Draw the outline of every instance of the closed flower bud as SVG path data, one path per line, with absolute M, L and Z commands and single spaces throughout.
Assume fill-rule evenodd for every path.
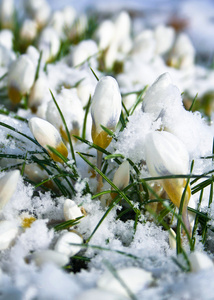
M 0 24 L 2 28 L 7 28 L 12 29 L 14 25 L 14 16 L 15 10 L 14 1 L 12 0 L 2 0 L 0 4 Z
M 169 244 L 171 249 L 176 249 L 176 233 L 175 232 L 171 227 L 168 232 L 169 232 Z
M 37 34 L 37 30 L 38 28 L 37 24 L 34 20 L 26 19 L 25 19 L 21 27 L 20 32 L 20 37 L 23 41 L 24 42 L 29 43 L 35 39 Z
M 9 97 L 14 104 L 19 103 L 21 100 L 22 96 L 26 95 L 30 90 L 33 84 L 35 75 L 35 67 L 31 60 L 29 59 L 27 55 L 21 55 L 18 59 L 11 64 L 8 73 L 8 93 Z
M 185 146 L 177 137 L 170 133 L 162 131 L 162 132 L 157 131 L 151 133 L 146 136 L 145 143 L 145 149 L 146 161 L 150 174 L 155 177 L 158 177 L 174 175 L 184 175 L 188 174 L 189 170 L 189 156 L 187 150 Z M 174 178 L 172 179 L 162 179 L 161 182 L 171 201 L 179 208 L 183 192 L 186 185 L 186 180 L 183 178 Z M 188 218 L 187 213 L 187 208 L 188 204 L 191 194 L 190 186 L 188 185 L 185 196 L 185 199 L 183 205 L 183 213 L 182 217 L 185 224 L 190 232 L 190 227 Z
M 62 234 L 57 241 L 54 248 L 57 252 L 67 255 L 69 257 L 73 256 L 81 250 L 81 246 L 70 245 L 72 244 L 70 243 L 81 244 L 83 243 L 83 238 L 78 234 L 74 232 L 67 232 L 63 234 Z
M 81 42 L 74 48 L 72 55 L 72 64 L 73 66 L 77 66 L 83 63 L 89 59 L 91 59 L 93 62 L 93 66 L 95 63 L 95 61 L 93 61 L 93 56 L 97 54 L 98 52 L 98 48 L 96 43 L 92 40 L 85 40 Z
M 60 134 L 54 126 L 48 122 L 42 119 L 35 117 L 34 117 L 30 119 L 29 124 L 30 129 L 35 138 L 41 146 L 45 148 L 48 152 L 52 159 L 59 162 L 63 162 L 62 161 L 59 157 L 49 150 L 47 146 L 50 146 L 54 148 L 61 154 L 65 157 L 67 157 L 68 153 L 68 151 L 66 147 L 62 141 Z
M 14 38 L 13 33 L 12 31 L 8 29 L 5 29 L 0 31 L 0 45 L 1 45 L 8 49 L 8 50 L 12 50 L 13 48 L 13 40 Z
M 179 110 L 183 109 L 181 95 L 179 90 L 172 82 L 172 80 L 169 74 L 170 73 L 162 73 L 164 74 L 160 75 L 148 90 L 144 98 L 142 105 L 142 109 L 144 112 L 153 114 L 155 120 L 156 119 L 163 113 L 163 111 L 165 115 L 167 112 L 171 113 L 172 109 L 168 110 L 169 107 L 173 107 L 173 110 L 179 112 Z
M 187 69 L 193 66 L 194 65 L 195 55 L 195 50 L 189 38 L 186 34 L 182 33 L 177 37 L 176 41 L 169 58 L 169 65 L 180 69 Z
M 64 210 L 64 217 L 66 221 L 67 221 L 78 218 L 79 217 L 83 216 L 83 213 L 81 212 L 81 208 L 77 206 L 75 202 L 73 200 L 67 199 L 66 199 L 64 203 L 63 212 Z
M 115 29 L 114 23 L 110 20 L 106 20 L 102 22 L 98 28 L 95 34 L 96 38 L 96 39 L 98 42 L 99 49 L 103 50 L 107 48 L 110 44 L 113 38 Z
M 0 250 L 4 250 L 8 248 L 14 244 L 15 239 L 17 236 L 19 232 L 19 231 L 18 227 L 13 223 L 11 221 L 3 220 L 4 221 L 0 221 Z
M 160 55 L 162 55 L 169 51 L 172 46 L 174 42 L 175 36 L 175 32 L 174 28 L 170 27 L 166 27 L 166 26 L 161 25 L 157 27 L 154 32 L 154 36 L 156 41 L 156 50 L 155 52 Z
M 47 1 L 45 0 L 36 0 L 38 1 L 30 0 L 25 0 L 25 8 L 30 17 L 34 19 L 37 23 L 39 27 L 40 28 L 44 26 L 47 22 L 49 18 L 51 10 L 49 5 Z
M 146 271 L 143 269 L 135 267 L 125 267 L 127 268 L 122 268 L 117 270 L 117 273 L 119 277 L 124 284 L 126 286 L 131 290 L 134 295 L 144 288 L 146 288 L 152 281 L 153 280 L 151 272 Z M 97 286 L 102 289 L 109 291 L 114 292 L 124 297 L 124 296 L 128 296 L 127 290 L 124 287 L 117 278 L 115 278 L 114 274 L 107 270 L 107 271 L 103 273 L 100 277 L 97 282 Z
M 60 253 L 56 251 L 47 249 L 48 250 L 43 250 L 37 251 L 27 257 L 26 256 L 27 261 L 33 261 L 38 266 L 42 266 L 46 264 L 53 264 L 59 267 L 63 267 L 65 265 L 69 262 L 69 258 L 66 254 Z
M 100 125 L 102 125 L 109 129 L 114 131 L 119 120 L 120 115 L 121 111 L 121 97 L 118 85 L 115 79 L 109 75 L 105 77 L 101 78 L 97 85 L 93 96 L 91 108 L 91 113 L 93 122 L 92 127 L 92 137 L 94 144 L 99 146 L 105 148 L 109 145 L 111 141 L 111 137 L 102 129 Z
M 50 27 L 46 27 L 42 32 L 39 39 L 38 46 L 38 48 L 41 52 L 42 50 L 42 58 L 45 62 L 49 62 L 53 60 L 57 55 L 60 49 L 60 41 L 59 37 L 57 33 L 54 29 Z
M 212 260 L 206 254 L 202 252 L 195 251 L 190 254 L 189 259 L 190 263 L 191 271 L 196 272 L 198 272 L 202 270 L 209 269 L 214 267 Z
M 39 77 L 35 82 L 31 89 L 28 101 L 28 106 L 34 111 L 36 111 L 38 106 L 41 104 L 44 99 L 45 94 L 49 92 L 47 85 L 47 80 L 43 77 Z
M 19 170 L 15 170 L 7 173 L 2 177 L 0 179 L 0 209 L 1 211 L 10 199 L 14 193 L 16 189 L 20 174 Z
M 114 175 L 113 182 L 120 190 L 124 189 L 129 183 L 130 174 L 129 173 L 129 165 L 128 161 L 124 161 L 119 167 L 117 170 Z M 112 199 L 114 199 L 117 194 L 118 193 L 112 192 L 111 195 Z

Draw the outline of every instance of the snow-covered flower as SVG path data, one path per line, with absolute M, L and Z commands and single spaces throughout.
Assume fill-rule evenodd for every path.
M 27 55 L 21 55 L 21 56 L 11 64 L 8 73 L 8 93 L 9 97 L 13 103 L 19 103 L 21 100 L 22 96 L 26 95 L 30 90 L 33 84 L 35 75 L 35 67 L 31 60 L 29 59 Z
M 151 176 L 158 177 L 174 175 L 187 175 L 189 171 L 189 155 L 187 150 L 184 144 L 177 137 L 172 134 L 168 132 L 162 131 L 156 131 L 148 134 L 145 139 L 145 149 L 146 163 L 149 170 Z M 183 192 L 186 185 L 186 180 L 183 178 L 171 178 L 169 179 L 162 179 L 161 182 L 171 201 L 179 208 Z M 189 200 L 191 196 L 191 190 L 189 185 L 188 185 L 185 196 L 185 199 L 183 205 L 183 215 L 182 213 L 183 220 L 189 231 L 190 229 L 189 221 L 188 219 L 187 208 Z
M 54 248 L 57 252 L 67 255 L 69 257 L 73 256 L 81 250 L 81 246 L 77 246 L 71 244 L 82 244 L 83 242 L 83 238 L 78 234 L 74 232 L 66 232 L 62 234 L 57 241 Z
M 94 144 L 99 146 L 105 148 L 109 145 L 111 141 L 111 137 L 102 129 L 100 125 L 102 125 L 110 130 L 114 131 L 119 120 L 120 115 L 121 111 L 121 97 L 118 85 L 116 81 L 113 77 L 109 76 L 104 76 L 106 77 L 101 78 L 97 85 L 92 99 L 91 112 L 93 122 L 92 127 L 92 137 Z
M 14 193 L 16 189 L 17 185 L 20 176 L 20 172 L 19 170 L 15 170 L 7 173 L 2 177 L 0 179 L 0 209 L 1 211 L 10 199 Z
M 167 116 L 167 112 L 169 111 L 169 114 L 172 114 L 172 111 L 176 111 L 177 115 L 183 108 L 181 94 L 179 90 L 172 82 L 171 76 L 167 73 L 162 73 L 164 74 L 160 75 L 148 90 L 144 98 L 142 105 L 142 109 L 144 112 L 153 114 L 154 118 L 155 119 L 156 119 L 160 116 L 162 117 Z
M 61 154 L 65 157 L 69 156 L 68 155 L 68 151 L 64 143 L 63 143 L 60 135 L 56 128 L 50 123 L 48 121 L 35 117 L 34 117 L 29 120 L 29 126 L 32 133 L 40 145 L 46 149 L 53 160 L 60 162 L 62 162 L 62 160 L 55 154 L 49 150 L 47 146 L 50 146 L 54 148 Z
M 189 256 L 190 266 L 192 271 L 195 272 L 200 272 L 198 271 L 209 269 L 214 267 L 213 261 L 210 259 L 206 253 L 197 251 L 193 251 Z
M 129 183 L 130 175 L 129 165 L 128 161 L 124 161 L 119 167 L 116 171 L 113 178 L 113 183 L 121 190 L 125 188 Z M 112 191 L 111 196 L 113 200 L 116 195 L 118 194 Z
M 73 200 L 67 199 L 66 199 L 64 203 L 63 209 L 64 215 L 64 217 L 66 221 L 78 218 L 79 217 L 83 216 L 83 213 L 81 212 L 81 208 L 77 206 L 75 202 Z

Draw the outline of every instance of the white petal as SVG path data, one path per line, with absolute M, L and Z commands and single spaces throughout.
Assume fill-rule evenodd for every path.
M 20 172 L 19 170 L 15 170 L 10 172 L 9 172 L 2 177 L 0 179 L 0 210 L 4 209 L 3 208 L 7 203 L 10 199 L 14 193 L 16 189 L 17 185 L 20 176 Z
M 197 272 L 201 270 L 206 269 L 213 268 L 213 263 L 211 259 L 204 253 L 196 251 L 190 254 L 189 259 L 191 267 L 191 269 L 193 272 Z
M 103 131 L 100 125 L 102 125 L 108 128 L 112 128 L 116 127 L 117 123 L 118 123 L 121 111 L 121 97 L 119 89 L 117 82 L 112 76 L 106 76 L 101 78 L 97 85 L 93 96 L 91 108 L 91 112 L 93 121 L 95 123 L 97 132 Z
M 49 263 L 51 263 L 61 267 L 65 265 L 69 262 L 69 257 L 66 255 L 53 250 L 43 250 L 35 252 L 27 258 L 34 261 L 38 267 L 39 266 Z
M 79 217 L 83 216 L 83 215 L 80 208 L 79 208 L 73 200 L 67 199 L 66 199 L 64 203 L 63 212 L 64 210 L 64 216 L 66 221 L 78 218 Z
M 4 250 L 10 247 L 13 243 L 19 232 L 18 227 L 13 223 L 9 221 L 5 220 L 4 221 L 0 221 L 0 250 Z
M 66 255 L 69 257 L 73 256 L 81 250 L 81 248 L 82 247 L 78 246 L 71 245 L 71 243 L 82 244 L 83 242 L 83 238 L 74 232 L 67 232 L 60 236 L 55 245 L 54 249 L 58 252 Z
M 152 176 L 161 176 L 173 174 L 187 174 L 189 170 L 189 155 L 187 150 L 185 146 L 182 141 L 180 141 L 177 137 L 172 134 L 168 132 L 162 131 L 158 131 L 150 133 L 146 136 L 145 143 L 145 147 L 146 161 L 149 171 Z
M 134 294 L 138 292 L 142 289 L 144 288 L 151 283 L 152 279 L 152 277 L 151 273 L 139 268 L 135 267 L 128 267 L 126 268 L 120 269 L 116 271 L 118 276 L 131 291 Z M 97 283 L 98 287 L 112 292 L 127 296 L 127 292 L 123 286 L 121 284 L 118 279 L 116 279 L 110 271 L 106 271 L 99 279 Z

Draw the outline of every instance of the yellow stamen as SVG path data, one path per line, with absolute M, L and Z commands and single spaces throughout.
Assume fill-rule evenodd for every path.
M 26 217 L 22 219 L 22 227 L 25 228 L 30 228 L 32 223 L 37 220 L 36 219 L 36 218 L 32 216 L 30 217 Z

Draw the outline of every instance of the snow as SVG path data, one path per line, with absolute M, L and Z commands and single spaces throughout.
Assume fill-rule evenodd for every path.
M 146 205 L 137 199 L 146 199 L 146 194 L 136 180 L 145 179 L 160 198 L 169 199 L 157 181 L 149 181 L 148 155 L 155 164 L 154 153 L 148 145 L 148 136 L 174 135 L 174 141 L 179 140 L 189 157 L 186 168 L 194 161 L 193 176 L 205 173 L 212 179 L 213 162 L 211 158 L 203 159 L 213 153 L 214 119 L 212 103 L 205 103 L 205 96 L 214 94 L 214 71 L 210 66 L 213 53 L 214 6 L 212 1 L 118 1 L 66 1 L 39 1 L 38 7 L 44 5 L 49 13 L 48 2 L 55 11 L 66 14 L 66 5 L 72 5 L 71 13 L 83 18 L 78 30 L 83 30 L 87 22 L 87 17 L 93 7 L 98 14 L 100 26 L 90 39 L 79 41 L 68 47 L 66 55 L 46 65 L 45 61 L 56 56 L 61 42 L 65 40 L 65 34 L 60 26 L 58 34 L 52 27 L 54 19 L 44 27 L 55 31 L 57 47 L 42 60 L 38 75 L 42 82 L 31 87 L 29 108 L 25 109 L 23 101 L 16 107 L 12 105 L 7 95 L 7 78 L 0 81 L 0 92 L 1 110 L 15 111 L 8 115 L 0 114 L 0 165 L 1 169 L 0 184 L 11 169 L 18 169 L 21 175 L 13 183 L 13 188 L 0 212 L 1 229 L 0 240 L 0 299 L 40 300 L 51 299 L 120 299 L 131 298 L 116 276 L 125 281 L 136 299 L 198 299 L 211 300 L 214 286 L 213 247 L 214 203 L 208 204 L 213 195 L 212 185 L 204 186 L 200 212 L 208 215 L 207 245 L 203 245 L 200 225 L 195 237 L 195 252 L 191 253 L 187 239 L 183 238 L 183 247 L 192 265 L 190 272 L 186 272 L 177 265 L 187 266 L 184 256 L 177 254 L 169 239 L 169 231 L 164 229 L 146 210 Z M 124 130 L 120 122 L 115 129 L 114 136 L 106 151 L 129 165 L 130 174 L 124 178 L 114 158 L 108 159 L 108 168 L 101 171 L 118 186 L 123 181 L 130 204 L 123 199 L 109 207 L 104 204 L 113 202 L 110 183 L 104 181 L 101 190 L 108 192 L 100 200 L 96 172 L 81 158 L 81 154 L 92 164 L 96 165 L 96 150 L 73 138 L 72 134 L 82 136 L 86 106 L 91 96 L 92 101 L 97 82 L 91 68 L 99 79 L 105 76 L 113 76 L 118 84 L 122 98 L 130 115 L 122 108 L 126 123 Z M 69 152 L 67 162 L 63 164 L 52 161 L 45 150 L 34 141 L 35 137 L 29 128 L 29 120 L 33 117 L 38 117 L 50 122 L 61 134 Z M 1 42 L 5 31 L 1 30 L 0 40 L 0 74 L 4 75 L 9 69 L 11 62 L 17 61 L 18 53 L 12 50 L 5 51 L 5 46 L 11 49 L 11 30 Z M 75 152 L 76 165 L 65 136 L 64 126 L 49 90 L 53 93 L 65 118 Z M 99 121 L 106 117 L 111 118 L 114 104 L 109 105 L 106 93 L 114 91 L 102 89 L 98 97 L 105 100 L 106 111 L 96 111 Z M 200 191 L 196 192 L 198 183 L 206 183 L 206 176 L 191 184 L 192 192 L 188 207 L 196 209 L 199 204 Z M 36 69 L 40 53 L 35 46 L 26 47 L 25 52 Z M 92 119 L 89 110 L 85 133 L 85 139 L 92 143 L 91 133 Z M 55 230 L 64 221 L 70 222 L 77 216 L 83 216 L 73 227 Z M 146 284 L 142 281 L 135 287 L 136 282 L 129 280 L 139 272 L 150 278 Z M 197 92 L 202 112 L 188 110 Z M 177 219 L 171 215 L 163 219 L 176 231 Z M 103 20 L 109 22 L 111 31 L 105 40 L 105 30 L 101 28 Z M 29 18 L 29 13 L 23 11 L 23 0 L 15 5 L 20 5 L 19 18 Z M 123 216 L 117 217 L 131 205 L 141 214 L 136 217 L 132 209 Z M 140 103 L 132 113 L 134 103 L 144 88 L 144 93 Z M 170 26 L 176 20 L 183 29 L 181 34 Z M 47 19 L 45 15 L 35 16 L 39 25 Z M 43 45 L 51 51 L 49 41 L 44 35 Z M 108 47 L 98 60 L 99 48 Z M 122 66 L 118 73 L 111 71 L 118 64 Z M 194 224 L 195 216 L 193 212 L 189 217 L 190 223 Z M 39 182 L 49 178 L 44 189 Z M 8 244 L 1 247 L 4 241 L 6 232 Z M 17 78 L 22 83 L 22 69 Z M 163 203 L 165 207 L 172 203 L 168 200 Z M 138 172 L 131 166 L 132 162 L 138 168 Z M 69 20 L 61 20 L 70 26 Z M 148 204 L 148 210 L 156 205 Z M 157 152 L 164 148 L 156 146 Z M 99 127 L 101 135 L 106 133 Z M 150 193 L 151 200 L 157 198 Z M 14 128 L 6 128 L 3 123 Z M 120 102 L 117 108 L 120 114 Z M 158 216 L 160 207 L 156 207 Z M 190 105 L 186 107 L 185 99 Z

